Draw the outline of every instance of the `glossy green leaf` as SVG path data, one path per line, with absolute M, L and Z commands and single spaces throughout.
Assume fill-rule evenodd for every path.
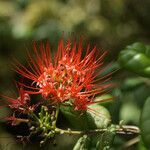
M 98 104 L 92 104 L 94 105 L 90 105 L 88 110 L 87 113 L 87 118 L 88 124 L 91 130 L 92 129 L 101 128 L 105 128 L 109 125 L 110 121 L 111 120 L 110 115 L 107 109 L 104 107 Z
M 145 45 L 141 43 L 135 43 L 131 45 L 126 47 L 125 50 L 121 51 L 119 57 L 119 61 L 120 65 L 128 70 L 136 73 L 142 76 L 149 77 L 150 79 L 150 47 L 149 45 Z
M 141 133 L 143 141 L 143 142 L 148 149 L 150 149 L 150 96 L 146 101 L 144 105 L 143 110 L 141 116 L 140 124 L 141 126 Z
M 103 128 L 107 127 L 110 122 L 110 115 L 108 111 L 105 107 L 101 106 L 98 104 L 93 104 L 92 106 L 91 104 L 86 112 L 76 111 L 70 106 L 66 106 L 62 105 L 61 108 L 60 107 L 62 113 L 70 123 L 71 124 L 73 128 L 80 130 L 95 129 L 99 128 Z
M 60 109 L 62 113 L 66 118 L 72 127 L 79 130 L 84 130 L 88 129 L 88 125 L 86 115 L 85 113 L 80 114 L 82 113 L 78 111 L 76 111 L 70 106 L 65 105 L 61 105 Z

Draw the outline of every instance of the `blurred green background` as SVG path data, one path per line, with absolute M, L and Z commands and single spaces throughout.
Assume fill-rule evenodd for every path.
M 112 0 L 114 1 L 108 0 L 0 0 L 0 86 L 0 93 L 9 93 L 9 91 L 13 89 L 12 81 L 18 78 L 16 74 L 11 69 L 12 57 L 18 58 L 23 64 L 25 61 L 25 50 L 30 49 L 33 41 L 42 41 L 49 40 L 51 44 L 52 50 L 55 50 L 58 42 L 64 31 L 66 37 L 72 33 L 77 36 L 84 35 L 86 40 L 87 41 L 103 50 L 108 50 L 109 53 L 106 59 L 107 62 L 113 61 L 111 69 L 118 68 L 116 63 L 119 53 L 125 46 L 138 41 L 146 43 L 150 43 L 150 0 Z M 112 94 L 116 96 L 116 101 L 107 106 L 111 111 L 113 123 L 117 123 L 123 119 L 126 123 L 131 124 L 138 125 L 140 113 L 146 98 L 148 97 L 150 92 L 147 80 L 137 76 L 124 70 L 120 70 L 115 75 L 113 79 L 118 85 L 116 89 L 112 91 Z M 3 149 L 37 149 L 72 149 L 73 145 L 77 139 L 77 138 L 65 136 L 60 136 L 58 140 L 57 139 L 58 146 L 54 147 L 51 145 L 47 145 L 48 147 L 40 148 L 33 143 L 29 143 L 23 148 L 22 145 L 17 145 L 13 134 L 15 131 L 1 121 L 0 134 L 0 148 Z M 121 145 L 131 137 L 116 137 L 116 140 L 114 150 L 121 149 Z M 144 149 L 141 143 L 135 145 L 128 149 L 135 149 L 144 150 Z M 6 109 L 1 109 L 0 114 L 1 118 L 10 112 Z M 130 86 L 134 84 L 137 86 Z

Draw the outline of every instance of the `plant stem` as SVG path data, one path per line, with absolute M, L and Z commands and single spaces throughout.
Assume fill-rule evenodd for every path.
M 90 130 L 84 131 L 73 131 L 69 129 L 67 130 L 57 128 L 55 129 L 56 133 L 63 134 L 75 135 L 90 134 L 104 133 L 105 132 L 109 130 L 107 128 L 101 129 Z M 128 126 L 130 125 L 126 126 L 126 125 L 119 127 L 121 126 L 117 125 L 116 126 L 115 132 L 118 134 L 139 134 L 140 132 L 139 128 L 135 126 Z
M 125 125 L 121 126 L 121 127 L 117 125 L 118 129 L 117 128 L 117 133 L 128 134 L 139 134 L 140 133 L 140 129 L 136 126 L 129 125 Z
M 20 122 L 28 123 L 29 121 L 29 119 L 16 118 L 12 119 L 13 121 Z
M 39 118 L 35 115 L 37 114 L 35 114 L 31 111 L 29 115 L 37 121 L 39 122 Z
M 56 124 L 59 112 L 59 105 L 57 105 L 55 114 L 55 118 L 53 126 L 56 128 Z
M 107 128 L 98 129 L 92 130 L 87 130 L 83 131 L 75 130 L 68 129 L 68 130 L 61 129 L 56 127 L 56 123 L 59 111 L 59 106 L 56 110 L 56 115 L 55 115 L 56 117 L 54 121 L 55 132 L 58 134 L 63 134 L 76 135 L 91 134 L 103 133 L 105 132 L 110 130 Z M 136 126 L 129 125 L 125 125 L 119 126 L 121 125 L 115 125 L 115 127 L 113 131 L 117 133 L 118 134 L 127 134 L 125 135 L 134 134 L 140 134 L 140 129 Z M 16 118 L 15 122 L 16 121 L 28 123 L 30 121 L 27 119 Z

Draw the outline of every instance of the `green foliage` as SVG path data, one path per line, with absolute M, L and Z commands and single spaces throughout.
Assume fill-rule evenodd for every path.
M 121 108 L 120 114 L 120 118 L 122 121 L 123 119 L 125 123 L 129 123 L 132 122 L 137 124 L 139 122 L 140 110 L 136 103 L 132 102 L 133 101 L 129 101 L 125 103 L 124 103 Z
M 107 131 L 103 133 L 97 142 L 96 146 L 97 150 L 106 150 L 110 149 L 113 143 L 116 132 L 115 134 L 115 128 L 113 125 L 109 127 Z
M 72 126 L 76 129 L 82 130 L 93 129 L 99 129 L 106 128 L 108 127 L 108 131 L 106 131 L 106 132 L 93 135 L 85 135 L 78 140 L 74 148 L 74 150 L 90 150 L 93 148 L 97 150 L 104 148 L 106 149 L 110 147 L 113 141 L 115 134 L 113 131 L 113 127 L 109 127 L 107 126 L 110 124 L 110 115 L 108 111 L 105 107 L 101 106 L 98 104 L 92 104 L 94 105 L 90 105 L 88 110 L 86 113 L 82 114 L 81 112 L 75 111 L 74 111 L 71 106 L 70 108 L 66 106 L 61 106 L 61 111 L 68 120 Z
M 74 111 L 72 107 L 67 105 L 68 106 L 62 105 L 61 104 L 60 109 L 62 113 L 66 118 L 73 128 L 77 129 L 82 130 L 88 129 L 88 124 L 86 120 L 86 115 L 85 113 L 81 114 L 80 112 L 76 111 Z
M 89 150 L 91 147 L 91 138 L 89 136 L 85 135 L 82 135 L 84 136 L 80 137 L 73 149 L 74 150 Z
M 145 45 L 141 43 L 135 43 L 131 45 L 130 45 L 125 48 L 126 49 L 120 52 L 119 61 L 122 67 L 126 68 L 128 70 L 136 73 L 142 76 L 149 77 L 150 77 L 150 47 L 149 45 Z
M 107 109 L 102 106 L 101 106 L 98 104 L 94 104 L 90 106 L 89 105 L 89 110 L 87 112 L 75 111 L 73 109 L 70 105 L 70 107 L 62 105 L 61 105 L 60 109 L 63 114 L 67 119 L 70 122 L 71 126 L 75 128 L 75 129 L 84 130 L 90 129 L 103 128 L 107 127 L 110 122 L 110 115 Z
M 140 121 L 141 127 L 141 133 L 143 141 L 145 145 L 149 150 L 150 148 L 150 142 L 149 144 L 150 140 L 150 96 L 146 101 L 144 105 L 143 111 L 141 115 L 141 123 Z
M 75 145 L 73 150 L 92 150 L 90 149 L 97 150 L 106 150 L 110 149 L 113 143 L 115 135 L 115 128 L 113 125 L 109 127 L 106 129 L 108 130 L 103 133 L 96 134 L 92 135 L 88 134 L 90 135 L 84 135 L 77 141 L 76 145 Z
M 104 107 L 98 104 L 92 104 L 94 105 L 90 105 L 89 108 L 91 108 L 87 111 L 86 116 L 87 114 L 87 121 L 90 129 L 94 129 L 99 128 L 99 129 L 101 128 L 105 128 L 109 125 L 111 120 L 110 119 L 110 115 L 108 110 Z
M 147 150 L 147 149 L 144 145 L 142 139 L 140 137 L 140 141 L 138 145 L 138 150 Z

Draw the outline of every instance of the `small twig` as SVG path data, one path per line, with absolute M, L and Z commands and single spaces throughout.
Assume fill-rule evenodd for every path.
M 29 121 L 29 119 L 26 119 L 16 118 L 16 121 L 28 123 Z
M 16 118 L 15 117 L 13 118 L 14 117 L 6 119 L 9 121 L 20 122 L 28 123 L 29 121 L 29 119 Z
M 76 135 L 92 134 L 105 133 L 103 132 L 110 131 L 110 129 L 108 128 L 97 129 L 93 130 L 89 130 L 81 131 L 68 129 L 68 130 L 61 129 L 56 127 L 56 123 L 55 126 L 55 133 L 60 134 Z M 113 133 L 114 132 L 118 134 L 130 135 L 131 134 L 140 134 L 140 130 L 137 126 L 127 125 L 121 125 L 123 126 L 118 125 L 114 125 L 113 129 Z M 16 121 L 28 123 L 29 121 L 28 119 L 24 119 L 16 118 L 15 122 Z M 56 118 L 58 115 L 58 111 L 56 114 Z
M 140 129 L 138 127 L 130 125 L 124 125 L 120 127 L 118 125 L 117 128 L 119 128 L 115 131 L 118 133 L 127 134 L 139 134 L 140 133 Z
M 69 129 L 68 130 L 64 130 L 62 129 L 56 128 L 56 133 L 63 134 L 75 135 L 90 134 L 104 133 L 105 132 L 109 130 L 107 128 L 101 129 L 90 130 L 84 131 L 73 131 Z M 116 132 L 118 134 L 139 134 L 140 132 L 139 128 L 135 126 L 125 126 L 125 125 L 121 127 L 118 125 L 116 125 L 115 133 Z

